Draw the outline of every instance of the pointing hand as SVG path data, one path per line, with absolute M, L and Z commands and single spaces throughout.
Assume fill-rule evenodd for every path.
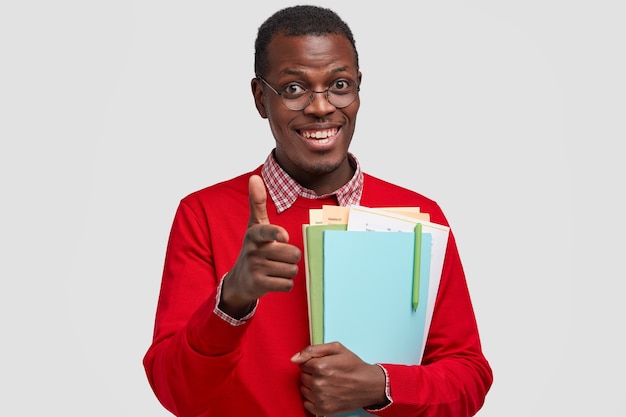
M 288 292 L 293 286 L 292 278 L 298 273 L 297 263 L 301 257 L 301 252 L 297 247 L 288 243 L 289 236 L 286 230 L 279 226 L 270 224 L 266 208 L 267 194 L 263 180 L 257 175 L 252 175 L 249 181 L 249 195 L 250 215 L 241 250 L 234 266 L 224 279 L 220 309 L 233 317 L 242 317 L 249 312 L 256 300 L 271 291 Z

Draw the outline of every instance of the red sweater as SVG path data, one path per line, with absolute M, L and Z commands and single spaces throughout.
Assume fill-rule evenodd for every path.
M 240 250 L 249 215 L 248 179 L 252 172 L 198 191 L 182 199 L 174 219 L 167 250 L 155 323 L 154 340 L 143 360 L 148 379 L 159 401 L 176 416 L 239 417 L 289 417 L 310 416 L 304 409 L 299 389 L 299 367 L 289 361 L 291 356 L 310 344 L 309 337 L 304 268 L 303 261 L 290 293 L 269 293 L 260 300 L 254 316 L 243 325 L 231 326 L 214 313 L 217 287 L 221 278 L 234 264 Z M 452 233 L 449 239 L 439 291 L 422 364 L 418 366 L 383 364 L 389 376 L 392 403 L 374 414 L 382 416 L 471 416 L 479 410 L 492 381 L 491 368 L 482 353 L 475 319 L 462 267 Z M 394 206 L 419 206 L 423 212 L 430 213 L 432 222 L 449 225 L 437 203 L 416 193 L 365 174 L 361 205 L 371 207 Z M 311 200 L 299 198 L 291 208 L 278 215 L 272 200 L 268 197 L 267 210 L 271 223 L 284 227 L 290 235 L 290 242 L 302 249 L 302 223 L 308 223 L 309 209 L 337 203 L 334 199 Z M 260 167 L 253 172 L 260 174 Z

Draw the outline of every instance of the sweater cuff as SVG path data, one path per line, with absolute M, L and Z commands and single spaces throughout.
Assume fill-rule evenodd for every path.
M 220 303 L 224 278 L 227 274 L 227 273 L 222 276 L 216 292 L 216 294 L 214 313 L 223 320 L 233 326 L 239 326 L 245 324 L 249 319 L 253 317 L 256 311 L 258 305 L 258 301 L 257 299 L 250 313 L 239 319 L 234 318 L 224 312 L 218 307 Z

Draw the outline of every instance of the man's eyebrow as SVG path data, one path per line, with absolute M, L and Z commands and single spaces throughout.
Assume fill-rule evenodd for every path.
M 348 67 L 344 66 L 342 67 L 334 68 L 332 71 L 333 73 L 344 72 L 348 71 Z
M 289 75 L 300 76 L 306 74 L 306 71 L 301 70 L 297 69 L 284 69 L 284 70 L 280 72 L 285 75 Z M 330 73 L 337 73 L 350 71 L 349 70 L 347 66 L 341 66 L 343 67 L 338 67 L 331 69 Z
M 305 72 L 301 70 L 290 69 L 286 69 L 281 72 L 286 75 L 291 75 L 298 76 L 304 74 Z

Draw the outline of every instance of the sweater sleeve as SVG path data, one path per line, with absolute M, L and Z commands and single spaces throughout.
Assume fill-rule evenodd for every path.
M 450 233 L 441 280 L 423 359 L 421 365 L 382 364 L 388 376 L 391 403 L 382 409 L 369 412 L 384 417 L 414 416 L 460 417 L 473 416 L 481 407 L 492 382 L 492 371 L 482 352 L 477 326 L 461 262 L 458 254 L 454 237 Z
M 161 287 L 156 315 L 153 341 L 144 358 L 144 367 L 150 384 L 155 394 L 164 407 L 178 416 L 197 416 L 203 412 L 223 387 L 239 360 L 241 355 L 241 342 L 252 319 L 238 326 L 233 326 L 215 314 L 216 293 L 220 283 L 214 267 L 208 228 L 199 222 L 193 210 L 182 201 L 174 218 L 167 249 Z

